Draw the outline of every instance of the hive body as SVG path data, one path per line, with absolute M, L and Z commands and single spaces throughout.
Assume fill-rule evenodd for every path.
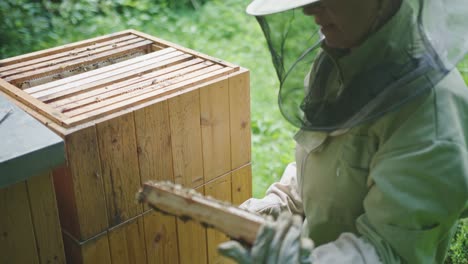
M 222 234 L 195 224 L 159 214 L 135 202 L 135 195 L 142 183 L 148 180 L 169 180 L 211 196 L 238 204 L 251 196 L 249 72 L 242 68 L 133 30 L 130 30 L 0 61 L 0 87 L 3 92 L 29 113 L 65 139 L 67 165 L 54 171 L 53 175 L 66 256 L 69 263 L 217 263 L 224 260 L 216 253 L 216 245 L 227 238 Z
M 35 175 L 27 180 L 11 185 L 5 188 L 0 189 L 0 210 L 1 214 L 0 221 L 0 263 L 65 263 L 64 247 L 62 240 L 53 184 L 51 172 L 46 172 L 39 175 Z

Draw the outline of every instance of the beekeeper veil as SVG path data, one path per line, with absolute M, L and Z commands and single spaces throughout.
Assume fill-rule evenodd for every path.
M 376 32 L 371 32 L 365 41 L 357 48 L 357 52 L 347 50 L 327 49 L 321 34 L 311 18 L 302 14 L 302 7 L 320 0 L 254 0 L 247 8 L 247 12 L 256 17 L 265 36 L 280 85 L 278 103 L 283 116 L 294 125 L 303 129 L 317 131 L 331 131 L 349 128 L 377 118 L 401 106 L 429 90 L 453 69 L 466 54 L 468 49 L 468 6 L 464 0 L 403 0 L 402 6 L 412 11 L 401 10 Z M 337 71 L 348 58 L 358 56 L 359 70 L 348 76 L 347 72 Z M 387 30 L 386 34 L 391 36 L 381 43 L 371 39 L 382 30 Z M 397 35 L 391 35 L 392 27 L 396 25 L 404 30 Z M 364 52 L 358 50 L 364 45 L 368 45 Z M 331 92 L 324 87 L 336 87 Z M 334 86 L 329 84 L 334 81 L 338 81 Z M 321 49 L 327 50 L 326 57 Z

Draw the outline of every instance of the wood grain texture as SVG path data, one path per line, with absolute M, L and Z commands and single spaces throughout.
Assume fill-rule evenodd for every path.
M 101 236 L 94 239 L 90 240 L 83 244 L 79 244 L 68 236 L 63 234 L 63 239 L 65 248 L 66 258 L 66 264 L 93 264 L 97 263 L 102 264 L 111 264 L 110 248 L 109 247 L 108 235 L 106 234 Z
M 3 67 L 9 65 L 18 63 L 29 60 L 52 55 L 61 52 L 68 51 L 79 48 L 92 45 L 106 41 L 122 37 L 133 33 L 129 31 L 122 31 L 111 34 L 85 40 L 64 45 L 48 49 L 38 51 L 30 53 L 9 58 L 0 60 L 0 66 Z
M 108 233 L 110 250 L 111 254 L 112 264 L 147 263 L 146 251 L 145 244 L 145 234 L 144 229 L 143 218 L 139 216 L 139 218 L 129 223 L 127 223 L 112 230 Z
M 12 96 L 0 91 L 0 95 L 15 103 L 15 104 L 30 115 L 50 129 L 54 132 L 58 134 L 59 136 L 64 137 L 66 133 L 66 129 L 47 117 L 25 104 L 24 104 L 20 101 L 15 100 Z M 2 86 L 5 82 L 3 84 L 1 78 L 0 80 L 0 86 Z
M 201 138 L 200 115 L 200 100 L 199 91 L 196 90 L 170 99 L 168 101 L 170 121 L 171 141 L 173 158 L 174 174 L 174 181 L 184 186 L 193 188 L 204 184 L 203 175 L 202 148 Z
M 89 65 L 95 63 L 97 63 L 110 57 L 115 57 L 120 56 L 126 53 L 139 51 L 140 49 L 142 53 L 151 43 L 151 41 L 145 40 L 128 45 L 119 46 L 119 47 L 95 54 L 90 55 L 90 56 L 75 60 L 71 62 L 58 64 L 50 67 L 33 70 L 29 72 L 22 73 L 4 78 L 7 81 L 14 84 L 18 84 L 24 81 L 45 76 L 50 75 L 79 67 L 85 65 Z
M 32 109 L 34 111 L 46 116 L 46 117 L 52 119 L 50 120 L 58 124 L 63 125 L 65 124 L 61 121 L 67 118 L 66 116 L 61 114 L 60 112 L 36 99 L 30 95 L 7 82 L 0 78 L 0 89 L 9 96 L 15 100 L 18 100 L 27 107 Z
M 33 65 L 43 62 L 47 61 L 80 53 L 85 52 L 108 45 L 112 45 L 113 42 L 119 42 L 124 41 L 130 39 L 136 38 L 136 35 L 127 35 L 115 39 L 91 44 L 87 47 L 75 48 L 72 53 L 68 50 L 64 49 L 52 54 L 43 56 L 38 58 L 12 64 L 8 66 L 0 67 L 0 75 L 5 76 L 5 72 L 14 69 L 18 69 L 26 66 Z
M 67 79 L 71 79 L 75 77 L 80 77 L 84 79 L 78 79 L 74 81 L 70 80 L 67 84 L 60 85 L 34 93 L 31 93 L 33 97 L 37 98 L 42 101 L 48 101 L 62 97 L 69 97 L 76 94 L 84 93 L 111 84 L 127 80 L 152 71 L 160 67 L 168 66 L 171 62 L 167 60 L 182 55 L 182 52 L 171 52 L 164 50 L 157 52 L 151 54 L 154 57 L 149 57 L 148 54 L 134 58 L 129 60 L 114 64 L 112 66 L 100 68 L 101 69 L 105 69 L 108 71 L 92 76 L 82 76 L 79 74 Z M 42 85 L 45 86 L 55 85 L 53 82 Z M 40 88 L 40 86 L 31 88 L 31 89 Z M 154 56 L 160 53 L 163 53 L 159 56 Z M 134 63 L 128 65 L 129 61 Z M 107 68 L 114 68 L 111 70 Z
M 54 187 L 51 173 L 47 171 L 47 173 L 30 178 L 27 182 L 27 186 L 28 190 L 34 229 L 37 245 L 37 249 L 39 257 L 41 263 L 65 263 L 64 247 L 63 245 L 60 224 Z
M 232 171 L 232 203 L 235 205 L 239 205 L 248 199 L 252 197 L 252 177 L 251 166 L 252 165 L 248 164 L 236 170 Z
M 203 264 L 208 263 L 207 248 L 207 236 L 206 229 L 199 224 L 192 221 L 185 222 L 180 219 L 177 219 L 177 224 L 179 256 L 180 263 Z M 203 194 L 204 192 L 204 187 L 200 187 L 196 189 L 196 191 Z
M 1 214 L 0 221 L 0 263 L 39 263 L 39 259 L 36 248 L 36 244 L 28 197 L 26 182 L 21 182 L 2 189 L 0 189 L 0 210 Z
M 102 164 L 103 179 L 109 219 L 108 223 L 110 228 L 130 218 L 142 213 L 142 206 L 135 203 L 135 191 L 139 189 L 140 185 L 140 180 L 138 164 L 137 151 L 133 113 L 130 113 L 96 125 L 98 137 L 98 141 L 101 164 Z
M 205 228 L 194 222 L 186 222 L 154 212 L 140 216 L 144 208 L 135 202 L 135 194 L 143 182 L 150 180 L 169 180 L 191 188 L 207 189 L 209 195 L 238 203 L 251 196 L 250 147 L 250 116 L 249 75 L 247 70 L 223 61 L 136 31 L 131 30 L 0 61 L 0 65 L 9 76 L 2 75 L 15 83 L 81 66 L 76 63 L 91 63 L 130 52 L 145 53 L 154 48 L 156 52 L 111 65 L 104 66 L 90 71 L 28 88 L 24 91 L 0 79 L 0 86 L 11 97 L 17 98 L 30 113 L 64 137 L 67 154 L 67 166 L 54 171 L 54 180 L 62 228 L 72 236 L 64 239 L 68 263 L 225 263 L 216 251 L 217 244 L 227 238 L 222 234 Z M 27 264 L 51 259 L 53 248 L 60 247 L 51 241 L 44 247 L 40 245 L 45 237 L 58 237 L 51 226 L 56 225 L 48 213 L 53 211 L 35 197 L 51 200 L 53 195 L 42 183 L 28 183 L 24 188 L 30 191 L 30 202 L 35 204 L 31 221 L 38 230 L 32 240 L 42 252 Z M 66 56 L 77 52 L 79 60 L 70 64 Z M 0 251 L 3 253 L 2 235 L 0 231 Z M 139 89 L 142 84 L 148 84 L 149 90 Z M 47 105 L 34 98 L 49 100 Z M 87 49 L 92 48 L 102 53 L 93 53 Z M 136 216 L 131 222 L 116 226 Z M 6 211 L 0 201 L 0 212 Z M 132 42 L 142 36 L 142 42 Z M 179 52 L 185 55 L 175 57 Z M 97 238 L 92 237 L 107 232 Z
M 68 264 L 79 264 L 83 263 L 82 252 L 82 250 L 80 246 L 74 242 L 71 238 L 66 235 L 63 234 L 63 241 L 65 250 L 66 262 Z M 109 256 L 109 251 L 107 248 L 107 253 Z
M 148 264 L 153 264 L 168 263 L 175 264 L 179 263 L 178 246 L 177 237 L 176 218 L 172 216 L 167 216 L 154 211 L 143 216 L 146 244 L 146 248 Z
M 109 242 L 108 235 L 104 235 L 100 237 L 85 244 L 81 246 L 82 258 L 82 264 L 93 264 L 97 263 L 102 264 L 113 264 L 111 260 Z
M 145 85 L 149 85 L 156 80 L 161 79 L 160 76 L 167 73 L 187 66 L 188 65 L 196 64 L 198 60 L 190 60 L 186 62 L 182 62 L 188 58 L 187 55 L 183 55 L 168 60 L 167 63 L 181 62 L 172 66 L 167 65 L 162 69 L 155 69 L 153 72 L 129 79 L 124 81 L 120 81 L 101 88 L 94 87 L 94 89 L 81 94 L 67 97 L 63 99 L 50 102 L 50 105 L 62 111 L 67 111 L 87 104 L 94 103 L 99 100 L 116 95 L 120 92 L 121 93 L 130 89 L 143 89 Z
M 203 167 L 205 182 L 213 179 L 230 171 L 231 167 L 231 151 L 229 109 L 229 84 L 227 79 L 207 86 L 200 89 L 201 129 L 202 133 Z
M 136 134 L 137 150 L 141 179 L 142 183 L 150 180 L 163 181 L 174 181 L 170 124 L 167 101 L 164 101 L 157 104 L 152 105 L 134 112 Z M 145 210 L 149 209 L 145 204 Z
M 125 80 L 121 74 L 119 76 L 120 80 L 107 83 L 107 86 L 102 87 L 96 86 L 89 90 L 77 95 L 64 98 L 64 100 L 55 102 L 59 104 L 67 101 L 70 103 L 59 108 L 61 112 L 65 112 L 68 116 L 76 116 L 94 109 L 98 109 L 110 104 L 103 103 L 104 100 L 118 99 L 114 97 L 120 97 L 136 91 L 149 91 L 159 88 L 153 84 L 161 83 L 160 85 L 171 82 L 177 82 L 177 76 L 183 75 L 191 71 L 195 71 L 205 67 L 205 63 L 194 63 L 188 67 L 182 67 L 198 60 L 192 60 L 185 62 L 189 57 L 186 55 L 181 55 L 174 58 L 169 59 L 159 63 L 154 63 L 148 67 L 152 72 L 148 73 L 142 72 L 135 72 L 136 77 L 132 77 Z M 114 101 L 119 103 L 119 100 Z
M 98 76 L 102 76 L 108 73 L 116 70 L 120 68 L 128 66 L 139 62 L 142 60 L 149 59 L 174 51 L 174 49 L 167 49 L 160 51 L 151 53 L 140 56 L 123 61 L 117 62 L 119 63 L 109 65 L 105 67 L 95 69 L 91 71 L 75 74 L 77 75 L 70 76 L 64 79 L 57 80 L 40 85 L 29 88 L 23 90 L 29 94 L 31 94 L 59 87 L 65 85 L 74 84 L 82 85 L 90 82 L 80 82 L 83 80 L 88 80 Z
M 53 176 L 55 192 L 61 227 L 67 232 L 78 238 L 83 238 L 87 236 L 91 236 L 93 234 L 82 234 L 80 226 L 80 219 L 86 219 L 86 215 L 82 217 L 77 216 L 79 215 L 76 199 L 77 195 L 80 196 L 80 194 L 76 194 L 74 188 L 74 184 L 70 167 L 62 166 L 53 170 Z M 101 227 L 104 229 L 107 224 L 107 215 L 102 220 L 105 225 Z M 79 212 L 86 212 L 86 208 L 81 208 Z
M 105 195 L 103 185 L 101 165 L 99 155 L 97 136 L 94 125 L 69 135 L 65 136 L 65 144 L 67 155 L 68 167 L 54 172 L 54 181 L 62 227 L 64 228 L 79 240 L 85 240 L 107 229 L 109 225 L 108 224 Z
M 107 45 L 103 45 L 99 46 L 94 49 L 85 50 L 80 52 L 76 51 L 66 53 L 61 56 L 58 56 L 54 58 L 45 58 L 44 61 L 34 63 L 34 64 L 16 68 L 12 70 L 2 71 L 2 77 L 12 76 L 30 71 L 34 71 L 39 69 L 52 68 L 57 65 L 61 64 L 66 65 L 72 63 L 77 60 L 92 56 L 102 52 L 111 50 L 118 46 L 123 46 L 136 43 L 145 40 L 141 38 L 134 38 L 132 39 L 127 39 L 121 42 L 107 43 Z
M 228 241 L 229 239 L 225 234 L 219 231 L 208 228 L 207 231 L 207 238 L 208 260 L 208 264 L 230 263 L 234 263 L 234 262 L 218 253 L 217 248 L 220 243 Z M 231 175 L 230 173 L 220 177 L 205 185 L 205 195 L 210 196 L 214 198 L 222 201 L 231 202 Z
M 82 124 L 83 123 L 114 112 L 130 107 L 161 97 L 172 94 L 179 94 L 184 92 L 182 91 L 210 81 L 229 74 L 235 70 L 228 68 L 220 68 L 220 66 L 214 65 L 196 72 L 187 74 L 179 79 L 172 85 L 170 81 L 168 84 L 157 84 L 150 86 L 143 90 L 135 90 L 107 100 L 67 113 L 71 117 L 62 121 L 66 126 Z
M 226 234 L 233 238 L 252 244 L 255 242 L 257 231 L 264 222 L 264 218 L 256 214 L 252 213 L 218 200 L 208 197 L 202 195 L 193 191 L 193 189 L 182 188 L 178 185 L 166 182 L 146 182 L 137 195 L 137 200 L 142 203 L 148 203 L 151 207 L 168 214 L 188 220 L 192 220 L 205 226 L 209 226 Z
M 179 45 L 153 36 L 148 34 L 131 29 L 126 31 L 127 32 L 148 39 L 152 40 L 158 44 L 158 46 L 164 47 L 167 46 L 173 47 L 186 53 L 190 54 L 209 60 L 214 61 L 225 66 L 235 68 L 239 68 L 239 66 L 233 64 L 223 60 L 209 56 L 188 48 Z
M 230 109 L 231 131 L 231 146 L 232 158 L 231 169 L 236 169 L 250 162 L 251 158 L 251 141 L 250 118 L 250 85 L 249 72 L 242 68 L 239 73 L 231 74 L 229 80 Z

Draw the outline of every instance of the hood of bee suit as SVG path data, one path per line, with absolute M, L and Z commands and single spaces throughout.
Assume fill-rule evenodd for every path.
M 313 24 L 312 19 L 302 13 L 301 7 L 319 1 L 254 0 L 247 8 L 247 13 L 255 16 L 263 32 L 280 85 L 278 95 L 278 104 L 283 115 L 290 123 L 302 129 L 314 131 L 332 131 L 349 128 L 377 118 L 400 107 L 415 98 L 427 92 L 451 71 L 466 54 L 468 50 L 468 8 L 464 0 L 403 0 L 399 10 L 383 25 L 377 30 L 369 35 L 360 45 L 351 51 L 327 48 L 319 31 L 319 27 Z
M 254 0 L 247 6 L 246 12 L 250 15 L 256 16 L 260 16 L 269 15 L 286 11 L 297 8 L 320 1 L 321 0 Z

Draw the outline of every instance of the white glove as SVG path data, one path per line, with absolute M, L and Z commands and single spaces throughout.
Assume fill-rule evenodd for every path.
M 296 175 L 296 163 L 290 163 L 285 170 L 280 181 L 272 184 L 268 189 L 264 198 L 260 199 L 253 198 L 249 199 L 239 206 L 239 207 L 250 211 L 274 216 L 276 218 L 283 211 L 288 211 L 292 214 L 303 214 L 303 210 L 302 201 L 298 189 Z
M 311 253 L 314 246 L 312 240 L 301 236 L 302 224 L 302 218 L 298 215 L 292 215 L 288 213 L 281 213 L 275 222 L 270 217 L 260 229 L 257 235 L 255 242 L 250 251 L 242 246 L 238 241 L 231 241 L 225 242 L 219 245 L 218 249 L 221 254 L 231 258 L 237 262 L 243 264 L 260 264 L 264 263 L 273 264 L 277 263 L 306 264 L 312 263 L 312 258 Z

